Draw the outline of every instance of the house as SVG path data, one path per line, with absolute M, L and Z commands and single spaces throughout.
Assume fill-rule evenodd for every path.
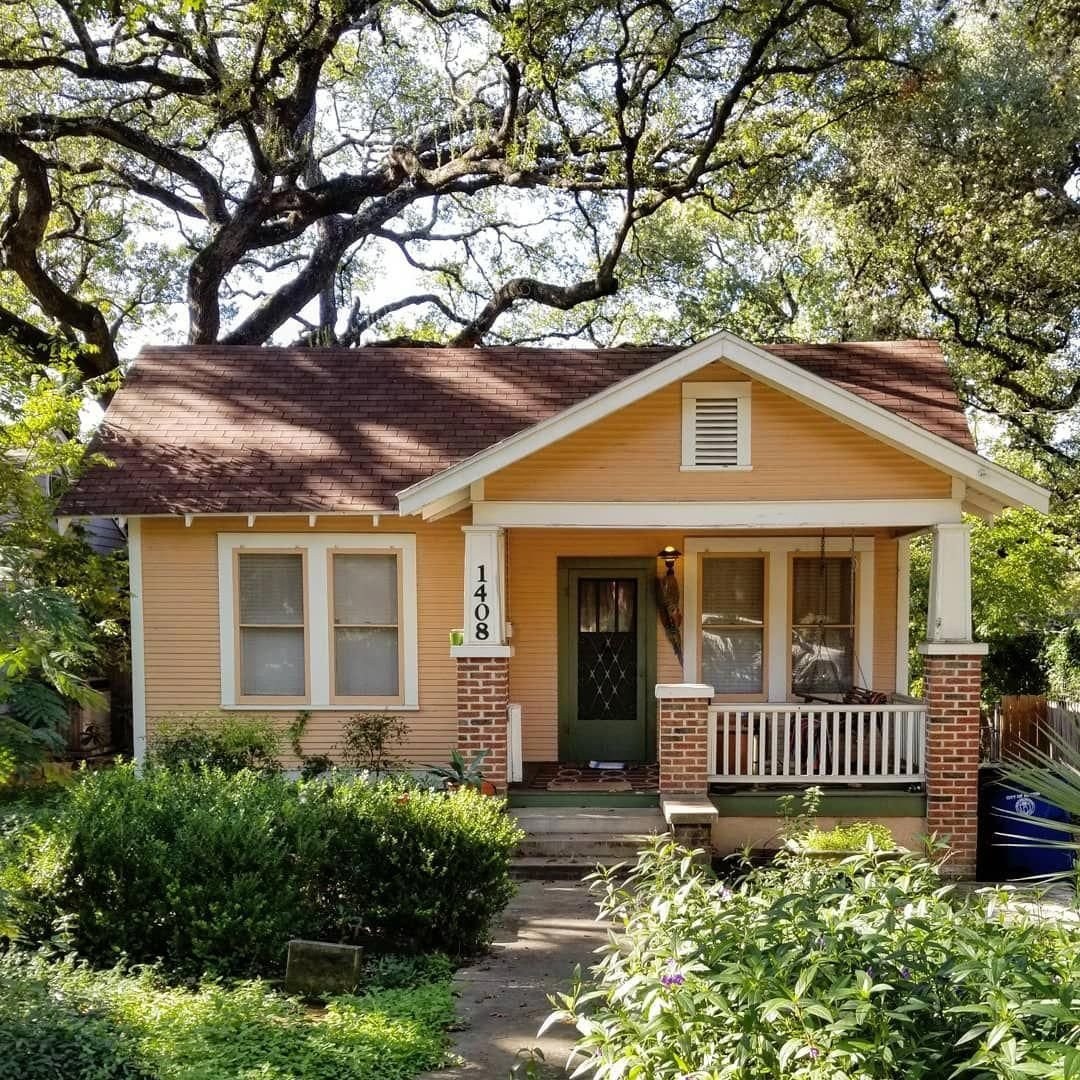
M 411 723 L 405 757 L 420 762 L 444 760 L 452 747 L 488 750 L 488 776 L 517 802 L 607 800 L 612 807 L 660 798 L 669 821 L 730 847 L 774 829 L 775 793 L 813 782 L 828 788 L 824 814 L 887 818 L 904 839 L 928 829 L 951 835 L 957 871 L 971 873 L 974 859 L 981 647 L 971 639 L 968 513 L 990 516 L 1009 506 L 1048 507 L 1047 491 L 978 455 L 938 346 L 930 341 L 756 346 L 723 332 L 688 348 L 303 350 L 219 347 L 147 348 L 110 406 L 96 445 L 116 467 L 91 469 L 62 508 L 69 517 L 109 515 L 126 519 L 131 555 L 136 743 L 140 754 L 164 715 L 221 708 L 291 717 L 309 710 L 308 752 L 333 752 L 345 714 L 400 709 Z M 924 701 L 908 697 L 908 540 L 929 530 L 934 545 Z

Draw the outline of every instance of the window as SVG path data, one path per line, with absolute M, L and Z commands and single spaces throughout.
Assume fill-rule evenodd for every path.
M 793 560 L 792 595 L 792 689 L 795 694 L 843 693 L 853 685 L 855 627 L 854 608 L 854 560 L 850 557 L 798 557 Z
M 304 558 L 301 552 L 245 552 L 237 554 L 237 585 L 240 695 L 245 698 L 253 697 L 303 701 L 307 692 L 304 584 Z
M 750 464 L 750 384 L 730 382 L 683 383 L 682 463 L 683 469 L 715 469 L 748 468 Z
M 332 552 L 331 557 L 333 643 L 332 641 L 333 699 L 398 700 L 400 696 L 399 590 L 399 560 L 396 553 L 358 553 Z
M 247 532 L 217 534 L 218 555 L 221 703 L 223 708 L 252 710 L 301 705 L 320 710 L 355 710 L 360 707 L 412 710 L 419 707 L 417 540 L 415 534 L 374 532 Z
M 746 557 L 703 557 L 701 573 L 702 679 L 720 695 L 742 694 L 761 695 L 764 689 L 763 658 L 764 654 L 765 558 L 761 556 Z

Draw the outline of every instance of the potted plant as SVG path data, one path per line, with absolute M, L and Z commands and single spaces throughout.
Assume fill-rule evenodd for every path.
M 427 766 L 432 777 L 442 781 L 445 790 L 452 791 L 462 787 L 471 787 L 486 795 L 495 796 L 496 788 L 491 782 L 484 780 L 481 766 L 488 753 L 487 749 L 477 751 L 469 762 L 457 749 L 451 751 L 451 759 L 449 765 L 439 765 Z

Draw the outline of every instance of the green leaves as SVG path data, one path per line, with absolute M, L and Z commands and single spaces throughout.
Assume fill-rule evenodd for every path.
M 795 1077 L 862 1080 L 964 1076 L 986 1078 L 1055 1075 L 1080 1016 L 1080 960 L 1063 929 L 996 917 L 984 899 L 964 900 L 942 886 L 933 864 L 912 855 L 885 862 L 868 854 L 833 864 L 782 855 L 780 866 L 752 871 L 731 891 L 700 868 L 684 864 L 683 851 L 659 839 L 624 881 L 601 880 L 601 909 L 615 920 L 617 935 L 583 987 L 559 1003 L 582 1034 L 577 1047 L 600 1080 L 636 1074 L 651 1077 Z M 663 983 L 674 964 L 688 977 L 678 986 Z M 681 898 L 673 909 L 664 902 L 677 895 Z

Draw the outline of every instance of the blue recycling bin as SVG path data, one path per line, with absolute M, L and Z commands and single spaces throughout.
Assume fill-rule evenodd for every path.
M 1046 875 L 1073 870 L 1074 851 L 1041 845 L 1041 840 L 1068 840 L 1070 834 L 1044 826 L 1033 819 L 1040 818 L 1064 822 L 1069 820 L 1069 815 L 1034 792 L 1016 792 L 1003 789 L 994 794 L 992 801 L 993 841 L 1007 879 Z

